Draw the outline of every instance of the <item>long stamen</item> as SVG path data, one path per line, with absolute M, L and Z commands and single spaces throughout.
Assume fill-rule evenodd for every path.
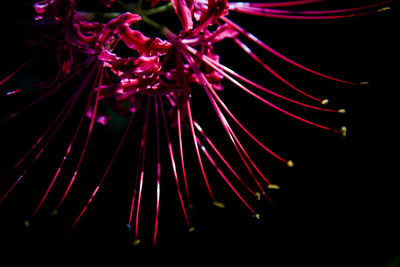
M 218 156 L 228 168 L 237 179 L 237 180 L 241 182 L 244 187 L 252 194 L 254 195 L 256 194 L 242 179 L 236 172 L 222 155 L 215 145 L 210 139 L 204 132 L 204 131 L 196 121 L 195 120 L 194 124 L 197 130 L 201 133 L 203 137 L 206 141 L 211 147 Z
M 356 85 L 360 84 L 361 83 L 357 83 L 343 80 L 326 75 L 313 70 L 298 63 L 288 58 L 270 47 L 253 35 L 245 30 L 237 24 L 235 23 L 231 20 L 225 17 L 220 17 L 220 19 L 232 26 L 235 29 L 241 33 L 249 39 L 261 47 L 274 55 L 291 64 L 297 67 L 314 74 L 325 78 L 328 79 L 347 84 Z
M 243 152 L 249 161 L 256 170 L 265 181 L 269 184 L 271 183 L 268 180 L 262 173 L 254 163 L 249 156 L 232 130 L 229 125 L 214 99 L 210 91 L 213 90 L 212 87 L 204 76 L 204 75 L 198 68 L 194 63 L 193 59 L 186 50 L 182 50 L 182 53 L 193 70 L 196 74 L 200 80 L 205 91 L 210 100 L 212 105 L 216 112 L 218 117 L 220 120 L 224 128 L 238 152 L 249 171 L 252 174 L 252 173 L 246 162 L 242 156 L 240 150 Z M 282 159 L 285 162 L 287 162 L 288 166 L 293 166 L 292 161 L 286 161 Z M 239 145 L 240 151 L 236 145 L 236 143 Z M 254 179 L 257 179 L 252 175 Z
M 322 111 L 331 112 L 345 113 L 345 109 L 328 109 L 315 106 L 303 103 L 284 96 L 279 94 L 260 85 L 252 81 L 241 75 L 229 68 L 206 56 L 207 55 L 202 55 L 190 46 L 186 46 L 189 52 L 190 52 L 201 58 L 204 62 L 217 71 L 221 74 L 225 72 L 241 80 L 254 87 L 274 96 L 287 101 L 309 108 Z M 326 99 L 320 102 L 324 105 L 328 100 Z
M 138 245 L 140 243 L 140 239 L 138 239 L 138 234 L 139 220 L 141 200 L 143 184 L 145 171 L 145 158 L 146 154 L 147 136 L 149 122 L 150 104 L 150 97 L 148 97 L 148 98 L 145 117 L 145 121 L 143 126 L 141 144 L 141 148 L 140 150 L 141 154 L 139 160 L 140 167 L 138 169 L 138 173 L 140 173 L 139 184 L 139 188 L 138 193 L 136 210 L 135 225 L 135 239 L 133 243 L 134 245 Z M 136 193 L 136 188 L 135 190 L 132 202 L 132 207 L 131 216 L 132 218 L 133 206 L 134 202 Z
M 339 19 L 357 16 L 370 14 L 379 11 L 372 8 L 374 8 L 392 2 L 390 1 L 383 2 L 359 7 L 343 9 L 331 10 L 318 10 L 304 11 L 288 10 L 272 9 L 265 6 L 255 4 L 251 3 L 241 3 L 239 4 L 233 3 L 229 5 L 230 10 L 242 13 L 259 16 L 269 17 L 273 18 L 290 19 L 318 20 L 335 19 Z M 374 10 L 367 10 L 372 9 Z
M 94 101 L 94 105 L 92 113 L 92 117 L 90 123 L 87 136 L 81 154 L 80 158 L 77 165 L 74 173 L 69 183 L 67 188 L 59 202 L 56 209 L 58 210 L 64 201 L 70 190 L 72 185 L 74 182 L 81 164 L 83 160 L 89 141 L 91 135 L 95 120 L 96 120 L 97 110 L 101 89 L 101 85 L 103 77 L 104 70 L 102 66 L 100 66 L 99 73 L 98 71 L 99 77 L 97 77 L 96 81 L 98 81 L 98 89 L 96 92 L 95 100 Z
M 12 186 L 1 199 L 0 202 L 4 200 L 4 199 L 13 189 L 19 182 L 22 178 L 29 170 L 43 153 L 48 145 L 62 126 L 65 120 L 72 110 L 80 96 L 87 84 L 89 80 L 94 73 L 95 68 L 92 68 L 87 77 L 82 83 L 76 92 L 63 108 L 56 118 L 39 138 L 36 142 L 24 155 L 12 169 L 7 173 L 5 177 L 9 176 L 26 158 L 44 138 L 48 133 L 52 130 L 49 137 L 47 138 L 45 143 L 44 143 L 39 151 L 23 172 Z M 54 125 L 56 127 L 53 129 Z
M 299 0 L 297 1 L 280 2 L 260 3 L 240 2 L 232 2 L 228 3 L 228 4 L 230 8 L 239 7 L 252 7 L 250 6 L 266 8 L 283 7 L 293 6 L 309 4 L 326 1 L 324 0 Z
M 185 166 L 183 152 L 182 136 L 181 129 L 181 117 L 180 110 L 181 109 L 177 108 L 177 122 L 178 134 L 179 142 L 180 154 L 181 164 L 183 176 L 185 187 L 187 197 L 189 205 L 189 206 L 193 206 L 191 204 L 189 191 L 187 179 Z
M 155 223 L 154 227 L 153 244 L 155 247 L 158 230 L 159 213 L 160 199 L 160 188 L 161 190 L 160 183 L 161 170 L 160 153 L 160 135 L 159 122 L 159 118 L 158 105 L 156 97 L 155 96 L 154 104 L 155 102 L 154 108 L 155 106 L 155 115 L 156 135 L 156 146 L 157 152 L 156 156 L 157 160 L 157 168 L 156 172 L 157 176 L 156 181 L 156 208 Z
M 36 58 L 42 51 L 40 50 L 37 52 L 30 58 L 22 64 L 16 69 L 11 73 L 0 81 L 0 86 L 7 82 L 10 79 L 24 68 Z
M 165 113 L 163 105 L 163 103 L 160 98 L 158 98 L 160 105 L 164 128 L 166 134 L 169 152 L 172 166 L 175 180 L 178 192 L 178 194 L 181 205 L 182 210 L 184 214 L 185 220 L 190 231 L 190 228 L 191 230 L 189 219 L 187 214 L 186 209 L 180 189 L 180 187 L 177 173 L 173 150 L 171 141 L 169 135 L 168 127 Z
M 290 87 L 300 93 L 310 98 L 319 102 L 321 102 L 324 100 L 319 99 L 308 94 L 298 88 L 289 82 L 280 75 L 270 67 L 262 61 L 261 60 L 256 54 L 251 51 L 249 47 L 248 47 L 242 42 L 237 38 L 234 38 L 234 42 L 254 60 L 258 63 L 265 69 L 271 73 L 271 74 Z
M 287 115 L 304 122 L 311 125 L 327 130 L 339 133 L 341 133 L 341 131 L 336 129 L 333 129 L 329 127 L 319 124 L 313 122 L 298 116 L 283 109 L 275 105 L 261 97 L 244 86 L 232 77 L 221 71 L 219 72 L 226 78 L 243 90 L 257 99 L 261 101 L 271 107 Z M 230 112 L 220 99 L 218 95 L 215 92 L 211 86 L 210 90 L 213 94 L 216 99 L 220 102 L 223 107 L 233 119 L 237 122 L 239 126 L 241 125 L 238 121 Z M 246 133 L 248 132 L 245 127 L 241 126 L 241 127 Z M 253 140 L 254 140 L 261 145 L 261 143 L 257 142 L 254 136 Z M 253 136 L 250 133 L 249 136 Z M 270 150 L 266 148 L 265 148 L 263 149 Z M 286 161 L 282 159 L 282 161 Z M 262 147 L 264 147 L 263 144 Z M 280 158 L 279 155 L 278 158 Z
M 188 116 L 189 120 L 190 130 L 192 134 L 195 146 L 195 148 L 199 164 L 200 164 L 201 171 L 205 182 L 209 193 L 214 203 L 216 202 L 216 201 L 211 188 L 208 181 L 203 165 L 200 154 L 196 138 L 196 135 L 194 130 L 194 126 L 190 104 L 189 100 L 187 100 L 187 104 Z
M 242 202 L 253 214 L 255 216 L 258 218 L 260 216 L 254 212 L 254 211 L 249 205 L 238 192 L 235 188 L 229 181 L 222 171 L 221 170 L 216 164 L 212 157 L 209 154 L 205 147 L 200 144 L 203 152 L 223 179 L 235 194 Z
M 79 215 L 72 225 L 71 229 L 75 227 L 75 226 L 78 222 L 97 193 L 100 187 L 104 181 L 109 172 L 109 171 L 117 156 L 125 140 L 131 126 L 134 116 L 135 115 L 132 115 L 128 124 L 113 155 L 102 177 L 91 196 L 87 203 L 84 207 Z

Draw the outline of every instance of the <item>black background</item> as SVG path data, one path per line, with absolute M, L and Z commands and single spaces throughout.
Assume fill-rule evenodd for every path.
M 346 138 L 296 121 L 262 105 L 225 81 L 221 96 L 231 109 L 258 138 L 279 154 L 294 161 L 296 167 L 288 168 L 259 149 L 245 135 L 239 134 L 270 181 L 281 186 L 280 190 L 270 192 L 276 204 L 272 205 L 265 200 L 255 202 L 250 195 L 242 193 L 261 216 L 261 221 L 253 218 L 208 164 L 209 177 L 217 199 L 226 204 L 225 210 L 212 206 L 195 159 L 189 133 L 185 133 L 188 155 L 186 159 L 195 208 L 190 214 L 195 231 L 188 234 L 178 202 L 165 144 L 162 154 L 165 158 L 158 241 L 156 247 L 167 248 L 262 249 L 261 259 L 276 261 L 278 266 L 292 266 L 315 263 L 321 267 L 349 255 L 357 266 L 386 266 L 399 255 L 398 207 L 399 203 L 398 176 L 398 136 L 399 110 L 397 97 L 399 65 L 398 41 L 395 23 L 399 8 L 394 3 L 391 11 L 366 16 L 334 21 L 285 21 L 232 14 L 232 19 L 285 55 L 305 65 L 336 77 L 354 81 L 370 81 L 368 86 L 351 86 L 319 78 L 280 60 L 255 46 L 251 46 L 269 64 L 283 76 L 311 94 L 330 100 L 329 108 L 346 108 L 347 114 L 328 114 L 304 109 L 278 101 L 274 102 L 297 114 L 333 127 L 347 126 L 348 134 Z M 101 190 L 76 228 L 68 232 L 69 227 L 94 189 L 111 157 L 122 131 L 116 122 L 109 127 L 95 126 L 92 139 L 75 187 L 60 214 L 54 217 L 48 215 L 65 188 L 61 185 L 26 229 L 24 224 L 37 204 L 57 167 L 79 116 L 79 110 L 33 169 L 26 175 L 25 179 L 1 205 L 1 238 L 3 245 L 24 250 L 55 247 L 61 250 L 77 249 L 120 249 L 136 255 L 136 247 L 132 247 L 133 233 L 126 228 L 133 183 L 136 172 L 138 145 L 142 119 L 137 120 L 127 141 Z M 65 97 L 56 95 L 16 118 L 1 125 L 2 174 L 6 172 L 23 154 L 52 120 L 65 101 Z M 2 53 L 1 78 L 35 53 L 37 48 L 26 45 L 26 30 L 29 26 L 30 7 L 21 3 L 5 8 L 15 15 L 2 21 L 1 49 Z M 221 56 L 221 62 L 254 79 L 269 88 L 298 99 L 307 100 L 270 76 L 228 40 L 214 47 Z M 194 87 L 192 96 L 194 117 L 229 156 L 233 151 L 228 145 L 228 140 L 201 88 Z M 2 87 L 2 91 L 28 84 L 56 71 L 57 66 L 50 53 L 46 53 Z M 152 247 L 155 186 L 149 170 L 149 182 L 145 184 L 140 234 L 143 247 Z M 2 118 L 33 100 L 37 91 L 20 96 L 1 97 Z M 149 145 L 148 158 L 154 157 L 154 142 Z M 73 165 L 69 165 L 63 183 L 73 171 Z M 2 193 L 7 187 L 7 180 L 1 185 Z M 322 261 L 316 260 L 315 255 L 324 255 Z M 148 170 L 155 168 L 149 159 Z M 74 154 L 75 162 L 79 155 L 79 148 Z M 338 266 L 350 266 L 349 261 Z M 170 133 L 175 138 L 175 129 Z

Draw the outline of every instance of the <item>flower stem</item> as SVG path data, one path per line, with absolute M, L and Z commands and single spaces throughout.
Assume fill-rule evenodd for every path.
M 157 7 L 146 10 L 143 10 L 142 14 L 147 16 L 160 13 L 166 12 L 172 10 L 173 7 L 171 2 L 167 3 L 167 4 Z
M 171 37 L 176 35 L 173 32 L 169 30 L 167 26 L 163 25 L 160 24 L 153 20 L 148 17 L 150 15 L 156 14 L 172 10 L 172 3 L 165 4 L 165 5 L 146 10 L 142 10 L 138 4 L 138 8 L 134 8 L 127 4 L 122 1 L 124 0 L 116 0 L 117 3 L 123 8 L 127 11 L 138 14 L 141 16 L 143 22 L 144 22 L 158 30 L 162 35 Z M 142 2 L 143 1 L 139 1 L 138 3 Z

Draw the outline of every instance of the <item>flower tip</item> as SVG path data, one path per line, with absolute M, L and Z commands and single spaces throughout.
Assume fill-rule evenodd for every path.
M 136 246 L 140 244 L 141 240 L 139 239 L 135 239 L 132 243 L 132 245 Z
M 347 133 L 347 128 L 344 126 L 342 126 L 340 130 L 341 135 L 344 137 L 346 137 Z
M 328 99 L 325 99 L 321 101 L 321 104 L 326 105 L 330 102 L 329 101 Z
M 288 168 L 289 167 L 293 167 L 294 165 L 293 161 L 292 160 L 288 160 L 287 163 Z
M 56 216 L 58 213 L 58 209 L 54 209 L 51 213 L 52 216 Z
M 220 208 L 225 208 L 225 204 L 221 202 L 215 201 L 213 201 L 213 205 Z
M 268 187 L 269 189 L 273 189 L 276 190 L 280 189 L 280 186 L 275 184 L 269 184 Z
M 377 13 L 387 11 L 391 10 L 391 7 L 384 7 L 376 11 L 379 12 Z

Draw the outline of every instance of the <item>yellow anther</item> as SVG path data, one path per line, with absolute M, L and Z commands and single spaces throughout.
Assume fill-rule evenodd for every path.
M 131 243 L 135 246 L 136 246 L 140 244 L 141 240 L 140 239 L 136 239 Z
M 214 200 L 213 205 L 220 208 L 225 208 L 225 204 L 221 202 L 215 201 Z
M 391 9 L 390 7 L 384 7 L 380 9 L 376 12 L 380 12 L 387 11 Z
M 195 227 L 190 227 L 188 231 L 191 232 L 193 232 L 195 229 Z
M 58 210 L 57 209 L 53 209 L 55 210 L 52 210 L 51 214 L 52 216 L 56 216 L 58 214 Z
M 330 102 L 329 101 L 328 99 L 325 99 L 321 101 L 321 104 L 326 105 Z
M 338 113 L 342 113 L 342 114 L 346 113 L 346 110 L 344 109 L 340 109 L 339 108 Z
M 340 130 L 341 133 L 343 137 L 346 137 L 347 133 L 347 128 L 344 126 L 342 126 Z
M 261 198 L 261 196 L 260 192 L 255 192 L 255 194 L 254 194 L 257 200 L 260 200 Z
M 280 189 L 280 186 L 275 184 L 269 184 L 268 187 L 269 189 L 273 189 L 277 190 Z
M 370 83 L 366 81 L 365 82 L 361 82 L 360 85 L 368 85 Z
M 292 160 L 288 160 L 287 163 L 288 168 L 289 167 L 293 167 L 294 165 L 293 161 Z
M 25 227 L 28 228 L 30 227 L 30 221 L 26 220 L 24 223 Z

